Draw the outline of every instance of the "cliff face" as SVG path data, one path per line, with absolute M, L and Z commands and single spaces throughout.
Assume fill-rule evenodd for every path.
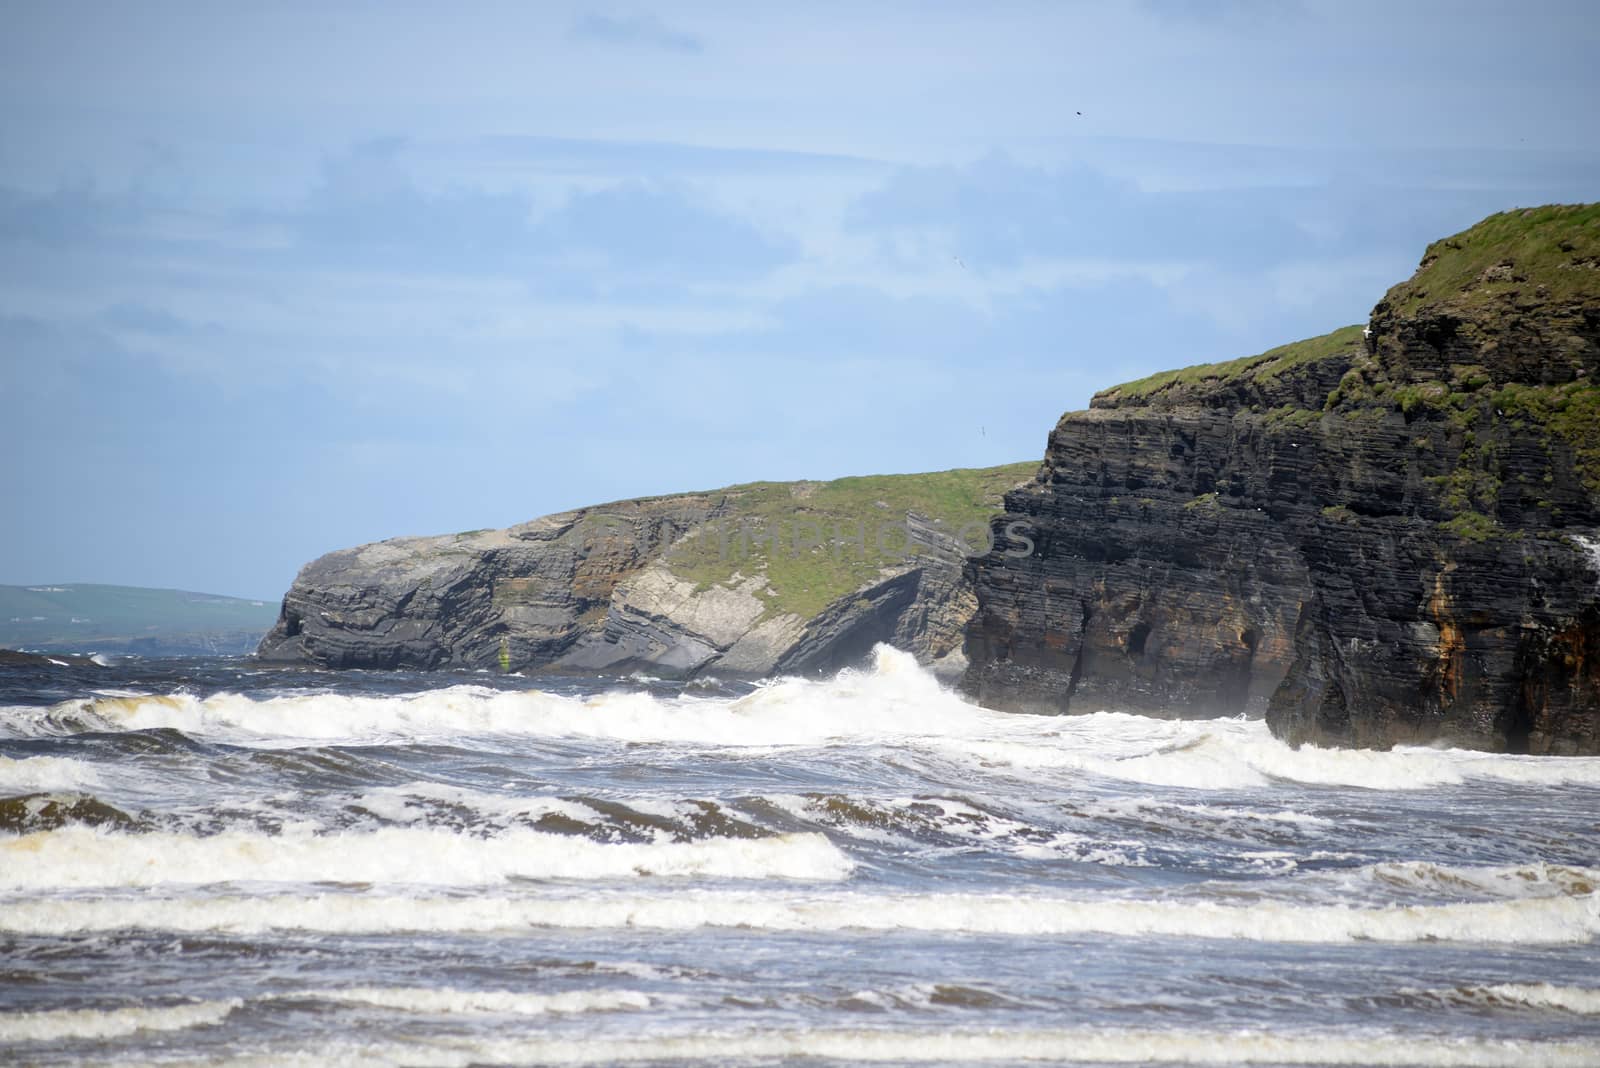
M 683 676 L 709 670 L 746 675 L 834 671 L 863 657 L 881 640 L 912 652 L 924 661 L 960 670 L 962 633 L 974 602 L 961 570 L 975 531 L 1032 464 L 998 468 L 810 483 L 761 483 L 710 492 L 626 501 L 544 517 L 509 529 L 386 541 L 328 554 L 304 567 L 285 597 L 278 622 L 261 644 L 258 657 L 341 668 L 472 668 L 592 671 L 645 670 Z
M 1005 525 L 1028 531 L 1032 554 L 992 552 L 968 568 L 979 606 L 967 634 L 967 689 L 992 707 L 1052 712 L 1116 708 L 1168 716 L 1265 712 L 1274 733 L 1292 742 L 1376 746 L 1436 740 L 1483 748 L 1550 753 L 1600 752 L 1600 338 L 1600 205 L 1506 213 L 1430 247 L 1416 275 L 1384 296 L 1367 324 L 1238 361 L 1165 373 L 1096 395 L 1089 410 L 1062 417 L 1034 482 L 1007 495 Z

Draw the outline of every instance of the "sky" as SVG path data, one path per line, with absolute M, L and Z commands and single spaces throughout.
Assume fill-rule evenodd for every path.
M 116 582 L 277 599 L 303 564 L 327 551 L 388 537 L 498 527 L 583 504 L 753 481 L 944 469 L 1039 459 L 1054 421 L 1106 387 L 1165 368 L 1238 357 L 1364 319 L 1386 288 L 1411 274 L 1426 244 L 1509 207 L 1600 199 L 1600 23 L 1587 3 L 1274 2 L 665 4 L 0 2 L 0 583 Z

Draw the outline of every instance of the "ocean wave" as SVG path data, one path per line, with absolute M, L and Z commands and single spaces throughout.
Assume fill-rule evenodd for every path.
M 160 1006 L 139 1006 L 104 1009 L 65 1009 L 28 1012 L 0 1012 L 0 1042 L 46 1042 L 51 1041 L 119 1038 L 143 1032 L 162 1032 L 180 1030 L 220 1023 L 244 1003 L 238 999 L 225 999 Z
M 1386 751 L 1323 749 L 1308 745 L 1294 749 L 1272 737 L 1263 721 L 1239 719 L 1164 721 L 1103 711 L 1078 717 L 1035 738 L 951 736 L 937 742 L 945 749 L 979 758 L 992 766 L 1053 771 L 1071 771 L 1154 786 L 1206 790 L 1258 790 L 1279 783 L 1386 791 L 1409 791 L 1454 786 L 1477 780 L 1539 785 L 1600 785 L 1600 758 L 1511 756 L 1460 750 L 1406 747 Z
M 1182 831 L 1226 829 L 1230 830 L 1259 831 L 1263 825 L 1269 828 L 1287 828 L 1293 831 L 1319 832 L 1339 825 L 1330 819 L 1290 809 L 1266 810 L 1230 805 L 1215 805 L 1170 801 L 1147 797 L 1106 799 L 1089 804 L 1085 810 L 1093 816 L 1149 823 L 1166 829 Z
M 3 719 L 11 733 L 52 735 L 74 731 L 150 732 L 257 747 L 428 742 L 482 736 L 509 736 L 716 748 L 887 746 L 1008 773 L 1077 773 L 1153 786 L 1215 790 L 1258 790 L 1280 784 L 1407 792 L 1484 781 L 1526 785 L 1600 785 L 1600 758 L 1518 756 L 1418 747 L 1381 751 L 1291 748 L 1272 737 L 1263 721 L 1239 718 L 1192 721 L 1162 720 L 1108 711 L 1057 717 L 1018 716 L 979 708 L 946 689 L 904 653 L 880 645 L 870 669 L 847 670 L 828 680 L 770 679 L 743 696 L 615 691 L 588 697 L 463 685 L 404 695 L 305 693 L 264 697 L 239 694 L 104 695 L 41 709 L 8 709 Z
M 484 991 L 442 988 L 398 987 L 318 989 L 277 996 L 282 999 L 309 1000 L 363 1005 L 420 1014 L 441 1015 L 473 1014 L 530 1016 L 575 1014 L 648 1009 L 652 1004 L 651 996 L 631 990 L 583 990 L 544 994 L 497 990 Z
M 90 795 L 68 792 L 51 792 L 0 798 L 0 833 L 36 831 L 67 825 L 108 826 L 126 830 L 139 827 L 141 820 Z
M 1577 1015 L 1600 1015 L 1600 989 L 1554 985 L 1547 983 L 1522 984 L 1504 983 L 1410 992 L 1441 1003 L 1482 1007 L 1557 1011 Z
M 769 838 L 775 833 L 749 821 L 723 802 L 708 798 L 662 799 L 631 797 L 626 800 L 588 795 L 557 796 L 500 793 L 441 783 L 415 782 L 373 789 L 350 798 L 343 811 L 397 824 L 453 827 L 482 833 L 522 826 L 553 833 L 583 836 L 599 842 L 654 842 L 667 840 L 682 842 L 718 838 Z
M 532 831 L 514 831 L 483 837 L 425 828 L 386 828 L 364 833 L 315 834 L 303 831 L 272 835 L 235 829 L 204 837 L 166 832 L 110 833 L 76 825 L 16 836 L 0 836 L 0 889 L 11 891 L 253 882 L 403 884 L 466 886 L 489 885 L 513 879 L 608 879 L 655 876 L 817 880 L 840 880 L 851 873 L 854 863 L 820 834 L 801 833 L 760 838 L 716 838 L 703 841 L 611 844 Z
M 641 692 L 615 691 L 587 698 L 532 691 L 502 691 L 470 684 L 397 697 L 321 693 L 255 698 L 236 693 L 105 696 L 38 709 L 7 709 L 14 730 L 59 733 L 64 729 L 121 731 L 171 729 L 196 737 L 236 741 L 341 741 L 502 734 L 592 738 L 629 742 L 679 742 L 734 747 L 826 744 L 838 740 L 881 740 L 967 729 L 1003 714 L 982 711 L 945 690 L 907 654 L 880 645 L 871 670 L 844 670 L 831 680 L 775 679 L 738 698 L 695 696 L 664 698 Z
M 1375 863 L 1358 869 L 1355 877 L 1408 893 L 1419 890 L 1454 897 L 1519 898 L 1593 895 L 1600 887 L 1600 869 L 1579 868 L 1538 862 L 1512 866 L 1468 866 L 1419 861 Z
M 1242 905 L 1197 901 L 1117 899 L 1062 899 L 1020 894 L 843 894 L 799 897 L 775 892 L 759 895 L 706 891 L 692 895 L 650 896 L 597 893 L 583 897 L 416 897 L 349 894 L 30 900 L 9 901 L 0 915 L 0 931 L 44 935 L 135 929 L 246 934 L 285 930 L 343 933 L 435 932 L 480 933 L 534 929 L 743 929 L 790 932 L 895 931 L 1044 937 L 1094 935 L 1313 944 L 1451 942 L 1529 945 L 1587 944 L 1600 932 L 1600 898 L 1595 895 L 1485 902 L 1359 907 L 1258 902 Z
M 645 1062 L 741 1063 L 792 1059 L 844 1063 L 945 1063 L 1028 1062 L 1066 1064 L 1311 1065 L 1406 1065 L 1415 1068 L 1588 1068 L 1600 1060 L 1600 1044 L 1590 1041 L 1511 1040 L 1455 1037 L 1432 1034 L 1301 1034 L 1260 1031 L 1057 1029 L 919 1030 L 831 1028 L 663 1034 L 634 1037 L 431 1038 L 425 1042 L 369 1044 L 343 1042 L 320 1047 L 289 1048 L 206 1063 L 231 1066 L 396 1065 L 460 1068 L 478 1064 L 581 1064 Z
M 99 770 L 89 761 L 63 757 L 35 756 L 18 759 L 0 756 L 0 794 L 69 790 L 100 785 L 102 780 Z
M 1279 877 L 1268 882 L 1215 879 L 1190 886 L 1184 894 L 1227 903 L 1271 902 L 1300 905 L 1409 906 L 1566 898 L 1600 902 L 1600 870 L 1536 862 L 1513 865 L 1446 864 L 1430 861 L 1387 861 L 1357 865 L 1317 866 L 1302 871 L 1299 865 L 1310 857 L 1265 852 L 1257 855 L 1265 859 L 1280 858 L 1280 865 L 1263 867 Z M 1347 860 L 1350 854 L 1329 854 L 1330 859 Z
M 759 800 L 805 822 L 864 841 L 903 850 L 924 852 L 954 849 L 967 850 L 978 844 L 987 851 L 1032 859 L 1057 859 L 1122 867 L 1151 866 L 1141 842 L 1039 827 L 964 799 L 936 796 L 888 798 L 853 797 L 837 794 L 816 793 L 804 795 L 766 795 Z

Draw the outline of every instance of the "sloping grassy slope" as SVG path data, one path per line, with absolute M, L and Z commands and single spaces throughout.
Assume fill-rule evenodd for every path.
M 909 511 L 932 521 L 940 531 L 979 548 L 988 518 L 1002 511 L 1003 492 L 1033 476 L 1039 464 L 1028 462 L 981 469 L 959 469 L 934 473 L 851 477 L 825 482 L 760 482 L 726 488 L 730 515 L 674 547 L 666 557 L 672 572 L 703 587 L 732 581 L 735 576 L 766 576 L 768 615 L 792 612 L 808 618 L 836 599 L 876 578 L 883 569 L 904 563 L 909 551 L 904 519 Z
M 1150 397 L 1162 391 L 1188 385 L 1196 385 L 1209 380 L 1222 381 L 1239 377 L 1247 377 L 1264 380 L 1277 376 L 1296 366 L 1329 357 L 1361 343 L 1362 329 L 1361 325 L 1349 325 L 1320 336 L 1279 346 L 1260 354 L 1215 363 L 1201 364 L 1161 372 L 1105 390 L 1102 395 L 1114 395 L 1121 399 L 1138 399 Z
M 1489 304 L 1510 293 L 1534 293 L 1541 302 L 1556 302 L 1594 295 L 1600 288 L 1600 203 L 1580 205 L 1553 205 L 1509 211 L 1490 216 L 1465 231 L 1429 244 L 1417 273 L 1392 288 L 1385 299 L 1400 315 L 1412 314 L 1426 306 L 1464 311 Z

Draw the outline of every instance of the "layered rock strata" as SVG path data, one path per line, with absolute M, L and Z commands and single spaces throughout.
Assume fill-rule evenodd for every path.
M 1007 538 L 968 567 L 979 607 L 968 629 L 966 689 L 987 705 L 1036 713 L 1117 709 L 1171 716 L 1265 713 L 1274 733 L 1292 742 L 1369 746 L 1438 741 L 1489 749 L 1546 753 L 1600 753 L 1600 386 L 1600 205 L 1507 212 L 1430 247 L 1414 278 L 1389 290 L 1366 324 L 1245 359 L 1170 372 L 1104 392 L 1057 423 L 1036 479 L 1009 494 L 995 530 L 1024 530 L 1031 547 Z

